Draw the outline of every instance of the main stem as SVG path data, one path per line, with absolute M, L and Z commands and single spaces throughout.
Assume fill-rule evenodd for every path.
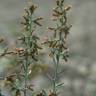
M 56 57 L 53 57 L 53 61 L 55 66 L 54 78 L 53 83 L 53 93 L 57 94 L 56 93 L 56 85 L 58 77 L 58 71 L 59 59 L 59 54 L 57 54 Z
M 25 69 L 25 87 L 24 96 L 27 96 L 27 81 L 28 75 L 27 77 L 28 69 L 28 56 L 26 56 L 26 60 Z
M 58 78 L 58 69 L 60 56 L 60 50 L 62 49 L 58 49 L 58 54 L 55 54 L 57 55 L 53 57 L 53 61 L 55 65 L 55 70 L 53 83 L 53 93 L 57 94 L 56 93 L 56 89 L 57 91 L 56 86 L 56 85 Z M 60 32 L 59 36 L 59 40 L 62 41 L 62 33 Z M 63 24 L 63 18 L 61 18 L 60 23 L 62 27 Z M 62 4 L 60 7 L 61 11 L 62 9 Z
M 27 96 L 27 85 L 28 73 L 28 63 L 29 65 L 28 60 L 28 54 L 26 54 L 26 58 L 25 71 L 25 87 L 24 96 Z M 29 18 L 30 23 L 29 24 L 30 29 L 29 30 L 29 34 L 28 39 L 29 37 L 28 41 L 27 48 L 26 52 L 28 53 L 28 48 L 30 48 L 30 40 L 32 33 L 32 14 Z

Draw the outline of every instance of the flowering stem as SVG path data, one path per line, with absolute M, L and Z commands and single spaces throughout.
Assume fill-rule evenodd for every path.
M 25 46 L 25 50 L 23 56 L 22 54 L 23 59 L 24 71 L 24 81 L 25 85 L 24 88 L 25 86 L 24 90 L 25 88 L 24 92 L 24 96 L 27 96 L 27 88 L 28 90 L 27 86 L 28 87 L 27 83 L 29 72 L 28 74 L 28 69 L 30 65 L 32 62 L 33 61 L 37 61 L 38 50 L 42 48 L 38 45 L 38 44 L 37 40 L 40 38 L 32 34 L 33 32 L 34 30 L 35 32 L 36 26 L 36 25 L 40 26 L 42 25 L 38 22 L 43 18 L 40 17 L 35 19 L 35 20 L 31 17 L 33 17 L 33 14 L 35 10 L 37 7 L 38 6 L 36 6 L 32 3 L 30 2 L 31 5 L 27 8 L 25 10 L 25 15 L 23 16 L 24 20 L 24 21 L 20 23 L 23 24 L 24 27 L 26 32 L 24 36 L 24 39 L 22 39 Z
M 66 14 L 69 9 L 71 8 L 70 6 L 64 7 L 64 0 L 58 0 L 56 1 L 57 5 L 53 10 L 53 14 L 52 14 L 54 18 L 53 17 L 53 21 L 57 21 L 56 25 L 58 25 L 54 28 L 50 27 L 48 28 L 52 31 L 54 31 L 53 37 L 52 40 L 48 41 L 47 44 L 48 42 L 50 49 L 51 47 L 51 51 L 49 55 L 50 57 L 51 55 L 54 63 L 54 69 L 55 67 L 53 82 L 52 82 L 53 84 L 53 93 L 57 95 L 57 87 L 59 82 L 58 81 L 59 74 L 58 73 L 58 69 L 60 68 L 58 68 L 60 64 L 60 58 L 63 57 L 61 58 L 65 60 L 63 61 L 67 61 L 68 56 L 69 56 L 68 52 L 68 48 L 66 40 L 68 33 L 69 35 L 69 30 L 71 26 L 68 26 L 67 23 L 67 18 Z
M 28 69 L 29 61 L 28 57 L 29 59 L 28 53 L 28 49 L 31 50 L 30 42 L 31 44 L 30 40 L 32 37 L 32 15 L 30 15 L 29 18 L 29 28 L 28 32 L 29 30 L 28 42 L 26 52 L 27 52 L 26 55 L 26 59 L 25 57 L 26 62 L 25 67 L 25 89 L 24 96 L 27 96 L 27 91 L 26 93 L 27 89 L 27 85 L 28 75 Z

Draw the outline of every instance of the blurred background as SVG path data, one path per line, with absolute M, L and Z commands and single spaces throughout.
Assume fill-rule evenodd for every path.
M 61 63 L 61 67 L 64 71 L 64 74 L 60 77 L 60 81 L 63 82 L 64 82 L 64 86 L 61 90 L 61 96 L 96 96 L 96 11 L 95 13 L 96 7 L 96 0 L 65 0 L 66 2 L 65 6 L 66 5 L 72 5 L 72 7 L 71 11 L 68 12 L 69 24 L 72 24 L 73 26 L 70 31 L 70 34 L 68 38 L 68 42 L 70 51 L 70 57 L 68 62 L 62 65 Z M 20 34 L 21 30 L 20 23 L 21 17 L 24 11 L 23 10 L 27 5 L 27 1 L 29 0 L 0 0 L 0 37 L 5 37 L 5 44 L 1 44 L 0 47 L 1 52 L 7 46 L 13 46 L 15 43 L 16 39 Z M 51 34 L 46 28 L 49 26 L 54 26 L 54 22 L 53 24 L 50 18 L 51 18 L 52 9 L 55 5 L 55 0 L 33 0 L 33 2 L 37 4 L 39 7 L 35 14 L 36 16 L 40 16 L 44 17 L 44 20 L 42 21 L 43 27 L 38 29 L 37 32 L 37 34 L 41 36 L 41 39 L 45 37 L 46 36 L 50 36 Z M 33 78 L 32 81 L 34 84 L 37 90 L 41 90 L 39 89 L 43 87 L 45 88 L 49 88 L 50 86 L 50 81 L 48 84 L 48 81 L 46 77 L 42 76 L 43 72 L 45 72 L 45 69 L 40 70 L 41 74 Z M 7 58 L 0 58 L 0 75 L 1 77 L 5 75 L 8 71 L 8 70 L 12 68 L 13 70 L 13 68 L 9 66 L 13 66 L 14 60 L 13 61 Z M 44 56 L 45 57 L 43 61 L 42 59 L 42 63 L 47 63 L 51 67 L 51 65 L 52 61 L 48 59 L 48 58 Z M 8 92 L 3 90 L 4 91 L 3 93 L 8 95 L 9 94 Z M 52 71 L 52 68 L 49 69 L 48 67 L 47 71 Z M 3 84 L 1 81 L 0 86 L 4 85 Z M 46 50 L 44 50 L 45 52 L 46 54 Z M 47 80 L 47 84 L 46 82 Z

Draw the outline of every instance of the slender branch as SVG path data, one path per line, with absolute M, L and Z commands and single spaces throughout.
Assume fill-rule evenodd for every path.
M 64 1 L 66 0 L 57 0 L 56 3 L 57 4 L 56 8 L 53 9 L 53 15 L 52 13 L 53 17 L 53 21 L 57 21 L 56 24 L 57 26 L 55 28 L 51 27 L 47 28 L 50 30 L 54 32 L 52 40 L 47 40 L 49 41 L 45 42 L 45 44 L 49 44 L 49 46 L 51 50 L 50 54 L 48 55 L 52 57 L 54 65 L 54 71 L 55 69 L 54 73 L 53 84 L 52 83 L 53 87 L 53 94 L 56 94 L 56 96 L 57 96 L 57 87 L 58 83 L 59 83 L 58 80 L 58 78 L 60 74 L 58 74 L 61 57 L 66 61 L 67 61 L 68 55 L 68 48 L 66 40 L 68 33 L 69 35 L 69 30 L 70 28 L 67 24 L 67 14 L 66 16 L 67 11 L 72 7 L 69 6 L 65 7 L 64 5 Z M 61 82 L 60 84 L 58 85 L 61 85 Z

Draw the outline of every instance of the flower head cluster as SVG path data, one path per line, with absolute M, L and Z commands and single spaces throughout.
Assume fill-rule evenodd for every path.
M 43 26 L 38 22 L 44 18 L 39 17 L 33 20 L 32 18 L 35 10 L 37 9 L 37 6 L 31 3 L 31 1 L 28 8 L 24 8 L 25 12 L 24 12 L 23 20 L 24 19 L 23 22 L 21 22 L 22 25 L 24 25 L 24 29 L 25 29 L 25 31 L 30 31 L 31 30 L 33 33 L 34 29 L 36 27 L 37 24 L 38 26 Z M 34 24 L 33 23 L 34 23 Z M 32 25 L 33 24 L 33 25 Z M 34 25 L 34 26 L 33 26 Z M 31 29 L 32 28 L 32 29 Z
M 48 44 L 51 49 L 51 53 L 48 55 L 53 56 L 57 54 L 58 54 L 63 57 L 64 60 L 67 61 L 68 53 L 68 48 L 66 40 L 69 33 L 69 29 L 73 26 L 71 25 L 67 25 L 67 11 L 69 11 L 71 7 L 72 6 L 68 6 L 64 7 L 64 0 L 57 0 L 56 3 L 57 4 L 56 8 L 53 8 L 53 12 L 52 16 L 53 16 L 52 20 L 56 22 L 57 21 L 56 25 L 58 26 L 54 27 L 49 27 L 48 29 L 54 32 L 53 37 L 52 39 L 45 42 L 44 43 L 44 44 Z
M 37 7 L 37 6 L 32 3 L 29 3 L 29 7 L 24 9 L 25 11 L 25 15 L 23 17 L 23 21 L 21 23 L 24 27 L 24 28 L 27 33 L 23 34 L 23 36 L 18 38 L 20 40 L 22 40 L 22 43 L 25 44 L 25 45 L 27 49 L 27 55 L 30 55 L 32 58 L 33 59 L 37 61 L 37 57 L 36 57 L 38 54 L 38 49 L 42 49 L 40 46 L 39 42 L 38 44 L 39 37 L 35 35 L 34 34 L 35 29 L 36 31 L 36 26 L 43 26 L 38 22 L 44 18 L 40 17 L 34 19 L 33 15 Z

